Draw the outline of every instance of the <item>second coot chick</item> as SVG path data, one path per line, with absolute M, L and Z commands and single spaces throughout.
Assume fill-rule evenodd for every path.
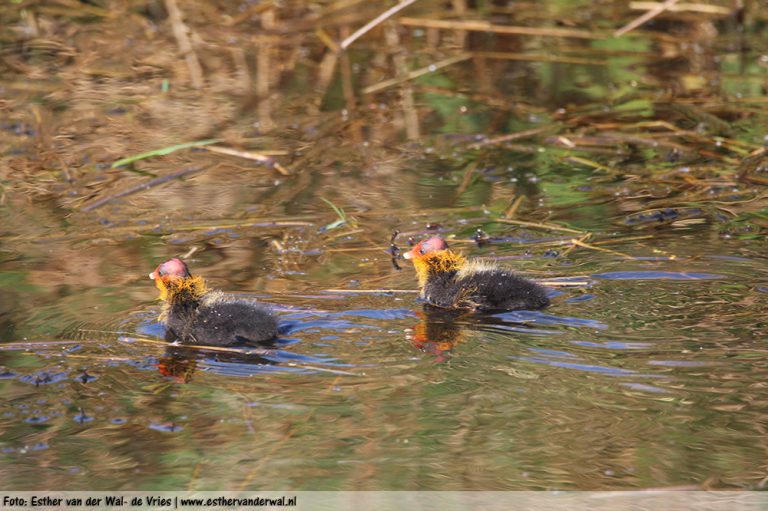
M 418 277 L 421 290 L 421 297 L 430 304 L 441 308 L 489 311 L 500 310 L 541 309 L 550 304 L 545 288 L 531 281 L 521 277 L 491 262 L 479 260 L 468 261 L 464 256 L 450 250 L 443 238 L 433 237 L 419 243 L 410 251 L 404 254 L 405 258 L 413 261 Z
M 276 338 L 278 333 L 278 325 L 274 314 L 265 306 L 253 300 L 228 296 L 218 291 L 209 291 L 201 277 L 193 277 L 187 266 L 181 259 L 173 258 L 158 266 L 149 276 L 155 283 L 160 292 L 160 299 L 165 302 L 159 319 L 166 325 L 166 340 L 184 343 L 193 343 L 207 345 L 224 346 L 242 343 L 256 343 L 268 341 Z

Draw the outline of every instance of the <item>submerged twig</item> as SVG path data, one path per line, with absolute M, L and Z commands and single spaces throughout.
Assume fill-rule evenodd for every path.
M 546 126 L 510 133 L 478 142 L 467 147 L 470 149 L 476 149 L 488 145 L 494 145 L 514 140 L 526 139 L 552 130 L 557 127 L 554 124 Z
M 580 240 L 576 239 L 572 239 L 571 242 L 574 246 L 577 246 L 598 251 L 609 253 L 630 259 L 636 259 L 635 257 L 624 253 L 609 249 L 599 247 L 589 244 L 585 243 Z
M 462 181 L 456 191 L 454 195 L 454 200 L 456 200 L 467 190 L 471 183 L 474 176 L 475 171 L 478 166 L 478 162 L 474 161 L 468 165 L 465 171 Z
M 599 170 L 609 172 L 610 168 L 595 161 L 585 158 L 577 156 L 566 156 L 565 160 L 580 164 Z
M 576 248 L 577 244 L 572 241 L 574 240 L 571 240 L 571 242 L 570 246 L 565 249 L 562 253 L 561 256 L 565 257 L 566 256 L 572 251 Z M 592 233 L 586 233 L 578 240 L 579 244 L 584 242 L 592 236 Z
M 311 218 L 309 217 L 295 216 L 296 220 L 285 220 L 270 218 L 246 218 L 224 222 L 208 223 L 203 222 L 197 223 L 175 223 L 172 228 L 163 229 L 161 224 L 149 224 L 114 226 L 110 226 L 100 230 L 91 232 L 84 232 L 78 229 L 77 234 L 53 237 L 44 235 L 26 236 L 12 236 L 4 237 L 0 236 L 0 240 L 11 240 L 15 242 L 44 242 L 48 243 L 59 242 L 72 242 L 91 239 L 98 235 L 107 233 L 111 236 L 139 234 L 151 232 L 163 235 L 178 232 L 191 232 L 203 230 L 213 231 L 227 229 L 240 229 L 258 227 L 264 229 L 302 227 L 311 227 L 316 226 L 315 222 L 298 220 L 300 218 Z
M 510 203 L 509 207 L 505 210 L 504 217 L 506 219 L 513 219 L 522 203 L 525 199 L 525 195 L 517 195 Z
M 35 341 L 13 342 L 0 344 L 0 351 L 5 351 L 26 350 L 45 347 L 48 346 L 64 346 L 68 345 L 86 343 L 87 341 L 64 340 L 66 341 Z
M 103 198 L 83 207 L 81 211 L 89 212 L 101 207 L 106 204 L 114 200 L 142 191 L 147 190 L 170 181 L 184 176 L 202 171 L 208 167 L 195 166 L 179 170 L 170 174 L 155 178 L 145 183 L 139 184 L 117 193 Z
M 420 292 L 417 290 L 389 289 L 358 290 L 348 289 L 324 289 L 323 292 L 335 294 L 401 294 L 399 293 L 408 294 L 414 294 Z
M 362 374 L 346 371 L 326 368 L 293 363 L 294 362 L 290 362 L 285 365 L 289 367 L 294 367 L 302 369 L 311 370 L 333 374 L 339 375 L 350 376 L 363 376 Z
M 519 35 L 524 35 L 577 38 L 586 39 L 604 39 L 604 35 L 594 31 L 576 29 L 514 26 L 494 24 L 486 21 L 448 20 L 403 17 L 398 20 L 401 25 L 422 27 L 497 33 Z
M 534 54 L 511 52 L 487 51 L 473 51 L 472 56 L 490 59 L 536 62 L 562 63 L 569 64 L 597 66 L 604 66 L 609 65 L 609 61 L 605 60 L 599 60 L 584 58 L 542 54 Z
M 385 80 L 376 84 L 366 87 L 362 91 L 363 94 L 371 94 L 402 83 L 436 71 L 441 68 L 455 64 L 471 58 L 470 54 L 461 53 L 463 54 L 448 58 L 410 72 L 396 78 Z
M 603 245 L 617 243 L 625 243 L 629 241 L 634 241 L 655 238 L 651 235 L 643 235 L 639 236 L 620 237 L 591 242 L 592 245 Z
M 502 218 L 496 218 L 489 221 L 509 224 L 540 228 L 576 234 L 582 234 L 585 232 L 582 231 L 565 227 L 556 224 L 544 223 L 540 223 Z
M 315 35 L 321 40 L 332 53 L 337 53 L 340 51 L 340 47 L 328 32 L 321 27 L 317 27 L 315 31 Z
M 563 288 L 578 287 L 585 287 L 590 285 L 592 283 L 588 280 L 550 280 L 532 279 L 537 283 L 549 287 L 559 287 Z

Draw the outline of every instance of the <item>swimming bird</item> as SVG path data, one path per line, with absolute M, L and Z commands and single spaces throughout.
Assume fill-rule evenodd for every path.
M 490 311 L 526 309 L 531 310 L 543 308 L 550 304 L 546 289 L 540 285 L 517 275 L 493 262 L 484 260 L 468 260 L 464 256 L 449 249 L 447 243 L 441 237 L 431 237 L 415 245 L 412 250 L 404 254 L 404 258 L 412 260 L 417 274 L 422 299 L 433 306 L 451 309 L 467 309 L 477 311 Z
M 198 276 L 192 276 L 186 264 L 180 258 L 173 258 L 161 264 L 149 275 L 160 292 L 160 299 L 165 302 L 159 318 L 166 327 L 166 340 L 189 344 L 193 343 L 217 346 L 226 346 L 242 343 L 261 343 L 275 339 L 278 333 L 278 324 L 275 315 L 264 305 L 254 300 L 230 296 L 218 291 L 208 290 L 204 280 Z

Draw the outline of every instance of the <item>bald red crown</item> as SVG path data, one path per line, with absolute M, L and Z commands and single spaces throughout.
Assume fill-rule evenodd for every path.
M 185 263 L 180 258 L 173 258 L 158 266 L 149 276 L 152 279 L 156 279 L 163 276 L 169 276 L 185 278 L 191 276 Z
M 439 251 L 448 249 L 448 245 L 442 238 L 436 237 L 431 237 L 415 245 L 413 249 L 405 254 L 403 255 L 407 259 L 421 257 L 431 252 Z

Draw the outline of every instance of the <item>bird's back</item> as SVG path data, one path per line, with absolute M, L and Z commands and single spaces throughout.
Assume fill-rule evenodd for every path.
M 265 342 L 277 337 L 278 329 L 277 320 L 267 307 L 252 300 L 229 297 L 218 292 L 211 292 L 202 297 L 194 310 L 177 311 L 175 315 L 173 307 L 168 315 L 167 324 L 169 332 L 182 342 L 209 345 L 229 345 L 247 342 Z
M 550 304 L 546 291 L 542 286 L 506 270 L 490 265 L 483 265 L 471 269 L 471 271 L 445 272 L 433 275 L 424 286 L 422 298 L 435 306 L 447 308 L 462 308 L 480 310 L 538 310 Z
M 467 290 L 466 297 L 467 302 L 476 304 L 475 308 L 485 310 L 537 310 L 550 305 L 545 288 L 529 280 L 519 276 L 509 271 L 497 268 L 484 270 L 457 276 L 457 285 Z

